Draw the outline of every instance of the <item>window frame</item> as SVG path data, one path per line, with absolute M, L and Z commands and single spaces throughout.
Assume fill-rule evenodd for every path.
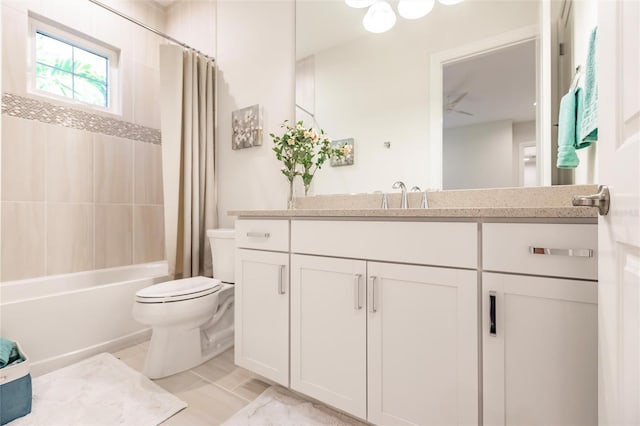
M 119 64 L 120 50 L 87 35 L 78 32 L 61 24 L 52 21 L 46 18 L 29 13 L 29 31 L 30 49 L 28 69 L 28 91 L 33 94 L 73 105 L 100 111 L 121 115 L 121 108 L 119 84 Z M 37 61 L 36 37 L 37 33 L 41 34 L 87 52 L 106 58 L 108 64 L 106 72 L 107 102 L 106 106 L 97 105 L 38 89 L 36 82 L 37 75 L 36 71 Z M 74 78 L 79 75 L 70 72 Z

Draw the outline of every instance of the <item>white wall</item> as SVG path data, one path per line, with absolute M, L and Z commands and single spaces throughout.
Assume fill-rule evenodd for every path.
M 508 120 L 498 121 L 454 128 L 444 129 L 443 138 L 443 157 L 444 161 L 443 176 L 443 189 L 463 189 L 505 187 L 513 186 L 512 154 L 513 142 L 512 122 Z
M 218 113 L 217 138 L 218 202 L 219 222 L 222 227 L 232 226 L 235 218 L 227 216 L 227 211 L 233 209 L 286 209 L 288 193 L 288 182 L 280 172 L 281 164 L 275 159 L 269 132 L 279 133 L 282 120 L 294 120 L 294 108 L 295 60 L 294 1 L 282 1 L 219 1 L 217 7 L 217 61 L 218 65 L 217 84 Z M 239 150 L 231 150 L 231 111 L 254 104 L 263 105 L 263 146 Z
M 166 11 L 166 33 L 180 41 L 210 56 L 215 56 L 216 50 L 217 27 L 216 8 L 216 0 L 190 0 L 188 1 L 179 1 L 172 4 Z

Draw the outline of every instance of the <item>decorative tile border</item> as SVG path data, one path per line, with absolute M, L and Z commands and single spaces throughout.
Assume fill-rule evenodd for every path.
M 134 140 L 156 144 L 161 144 L 161 134 L 160 130 L 116 119 L 95 113 L 91 113 L 68 107 L 61 106 L 35 99 L 8 93 L 4 93 L 2 97 L 2 114 L 57 125 Z

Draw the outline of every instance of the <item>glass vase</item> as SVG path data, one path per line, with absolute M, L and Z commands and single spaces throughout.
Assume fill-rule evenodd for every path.
M 294 209 L 295 205 L 294 196 L 294 184 L 293 180 L 289 180 L 289 194 L 287 206 L 287 209 Z
M 310 183 L 304 185 L 304 191 L 305 197 L 309 196 L 310 194 Z

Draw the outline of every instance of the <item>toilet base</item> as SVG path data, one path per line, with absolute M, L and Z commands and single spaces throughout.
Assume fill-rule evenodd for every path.
M 197 328 L 186 332 L 184 330 L 154 329 L 152 335 L 143 371 L 144 375 L 152 379 L 158 379 L 191 369 L 207 361 L 225 351 L 233 346 L 233 329 L 226 330 L 228 335 L 215 342 L 214 347 L 201 349 L 201 330 Z
M 218 310 L 211 320 L 201 326 L 188 329 L 177 327 L 153 327 L 152 334 L 143 370 L 143 374 L 152 379 L 158 379 L 191 369 L 207 361 L 232 347 L 234 343 L 233 298 L 233 286 L 226 285 L 220 294 Z

